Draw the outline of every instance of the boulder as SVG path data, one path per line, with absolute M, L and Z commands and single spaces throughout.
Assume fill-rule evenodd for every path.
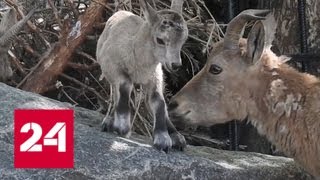
M 262 179 L 290 179 L 294 180 L 305 179 L 311 179 L 311 177 L 295 164 L 293 160 L 289 158 L 272 156 L 255 153 L 226 151 L 204 147 L 198 147 L 188 146 L 184 152 L 171 151 L 167 154 L 156 150 L 150 145 L 151 141 L 150 139 L 136 135 L 129 139 L 121 138 L 114 134 L 100 131 L 100 125 L 103 115 L 97 112 L 73 106 L 67 103 L 60 102 L 35 94 L 19 90 L 0 83 L 0 179 L 74 179 L 78 180 L 85 179 L 163 179 L 190 179 L 188 180 L 197 179 L 202 180 L 209 179 L 216 180 L 231 179 L 235 180 Z M 74 169 L 15 169 L 13 163 L 13 113 L 15 108 L 71 108 L 75 110 L 75 125 Z

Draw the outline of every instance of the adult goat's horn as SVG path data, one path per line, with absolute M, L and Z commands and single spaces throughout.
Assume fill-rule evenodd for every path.
M 0 46 L 4 46 L 9 43 L 11 42 L 14 37 L 22 28 L 34 13 L 36 9 L 36 8 L 32 10 L 31 10 L 26 16 L 14 25 L 4 33 L 2 37 L 0 37 Z
M 266 15 L 270 13 L 270 10 L 256 10 L 251 9 L 243 11 L 229 22 L 224 39 L 224 48 L 227 49 L 238 49 L 239 47 L 239 40 L 241 37 L 241 33 L 246 23 L 251 20 L 264 20 L 266 16 Z

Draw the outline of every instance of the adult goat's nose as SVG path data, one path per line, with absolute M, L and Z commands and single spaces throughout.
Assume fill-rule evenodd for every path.
M 171 111 L 177 108 L 178 106 L 178 102 L 173 100 L 174 101 L 170 101 L 168 106 L 168 110 Z

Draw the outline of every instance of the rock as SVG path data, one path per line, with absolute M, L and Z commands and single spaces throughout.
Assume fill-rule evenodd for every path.
M 181 179 L 220 179 L 218 180 L 227 179 L 242 180 L 255 179 L 290 179 L 295 180 L 311 178 L 289 158 L 271 156 L 255 153 L 237 152 L 225 151 L 209 148 L 188 146 L 185 152 L 178 152 L 172 151 L 168 154 L 156 150 L 146 143 L 152 141 L 144 137 L 135 136 L 130 139 L 122 138 L 110 133 L 100 132 L 99 124 L 104 116 L 96 112 L 77 107 L 73 107 L 69 104 L 60 102 L 43 97 L 39 95 L 15 89 L 0 82 L 0 179 L 74 179 L 78 180 L 85 179 Z M 75 112 L 75 169 L 14 169 L 13 162 L 13 111 L 17 108 L 74 108 Z

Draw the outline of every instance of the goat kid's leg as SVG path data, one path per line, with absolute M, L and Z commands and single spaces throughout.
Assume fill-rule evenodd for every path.
M 130 97 L 133 86 L 133 84 L 129 81 L 122 81 L 122 82 L 116 85 L 114 94 L 115 98 L 114 97 L 115 104 L 115 108 L 114 119 L 107 117 L 106 116 L 103 123 L 103 127 L 107 127 L 105 129 L 108 131 L 115 131 L 120 135 L 125 137 L 129 137 L 130 135 L 131 125 L 130 104 Z
M 153 133 L 153 143 L 156 148 L 163 151 L 168 152 L 168 151 L 172 146 L 172 141 L 168 133 L 167 120 L 168 114 L 166 108 L 166 106 L 162 93 L 158 92 L 156 88 L 153 88 L 149 90 L 148 95 L 148 101 L 149 109 L 150 109 L 154 120 Z
M 149 110 L 152 114 L 154 119 L 154 145 L 157 149 L 166 151 L 166 152 L 172 147 L 179 150 L 183 150 L 186 146 L 186 142 L 184 136 L 179 133 L 174 126 L 170 120 L 168 114 L 167 108 L 162 92 L 162 81 L 157 81 L 158 83 L 156 84 L 150 83 L 148 89 L 148 102 Z
M 169 118 L 167 118 L 167 121 L 168 131 L 172 141 L 172 146 L 173 148 L 178 150 L 183 151 L 186 146 L 186 141 L 183 135 L 179 133 Z
M 117 101 L 117 105 L 116 105 L 114 121 L 113 125 L 113 129 L 122 136 L 130 136 L 131 125 L 130 106 L 130 97 L 133 86 L 134 85 L 130 82 L 124 82 L 119 84 L 119 100 Z

